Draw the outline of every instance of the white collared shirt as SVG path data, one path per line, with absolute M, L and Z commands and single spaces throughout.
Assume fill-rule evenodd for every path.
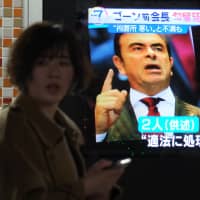
M 160 101 L 157 105 L 158 110 L 161 116 L 174 116 L 175 114 L 175 98 L 173 93 L 170 87 L 167 88 L 155 95 L 150 97 L 157 97 L 164 99 L 163 100 L 165 101 Z M 148 107 L 143 103 L 140 100 L 146 97 L 149 97 L 145 94 L 135 90 L 136 89 L 131 88 L 130 91 L 130 102 L 132 106 L 135 113 L 137 119 L 142 116 L 147 116 L 148 111 Z M 96 137 L 96 142 L 101 142 L 106 137 L 107 133 L 103 133 L 101 134 L 97 134 Z
M 175 114 L 175 98 L 173 93 L 170 87 L 166 88 L 166 89 L 151 97 L 158 97 L 163 99 L 165 101 L 160 101 L 157 105 L 158 110 L 161 116 L 174 116 Z M 130 91 L 130 101 L 136 115 L 137 120 L 140 116 L 147 116 L 148 111 L 148 107 L 143 103 L 140 100 L 146 97 L 150 97 L 146 95 L 131 88 Z

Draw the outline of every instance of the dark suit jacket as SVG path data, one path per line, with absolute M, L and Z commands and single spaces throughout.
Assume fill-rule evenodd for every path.
M 138 125 L 134 111 L 130 103 L 129 98 L 127 98 L 127 100 L 118 120 L 115 123 L 108 131 L 107 137 L 106 137 L 104 141 L 122 141 L 137 140 L 141 139 L 141 133 L 139 133 L 137 129 Z M 177 98 L 176 97 L 175 104 L 175 115 L 178 116 L 184 115 L 189 116 L 200 116 L 200 108 L 197 107 L 187 103 Z
M 85 196 L 82 181 L 80 181 L 80 177 L 84 175 L 85 169 L 82 157 L 79 148 L 83 141 L 79 130 L 75 124 L 64 114 L 59 110 L 57 110 L 56 117 L 57 120 L 62 127 L 58 127 L 53 121 L 51 121 L 40 112 L 33 100 L 25 96 L 19 96 L 12 105 L 1 113 L 0 118 L 0 199 L 3 200 L 45 200 L 60 200 L 85 199 Z

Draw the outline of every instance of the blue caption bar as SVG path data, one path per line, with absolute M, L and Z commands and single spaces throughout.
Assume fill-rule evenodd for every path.
M 189 26 L 187 25 L 180 25 L 158 24 L 89 24 L 88 27 L 90 29 L 104 28 L 108 28 L 108 31 L 111 33 L 150 33 L 167 34 L 184 34 L 188 32 Z
M 172 117 L 150 116 L 146 116 L 144 117 L 140 117 L 138 120 L 138 131 L 142 133 L 161 132 L 165 132 L 184 133 L 190 133 L 194 134 L 198 132 L 199 132 L 199 118 L 196 116 L 176 116 Z
M 173 34 L 183 34 L 188 32 L 188 26 L 186 25 L 178 25 L 160 24 L 112 24 L 114 25 L 109 24 L 108 29 L 109 32 L 114 33 L 148 33 Z

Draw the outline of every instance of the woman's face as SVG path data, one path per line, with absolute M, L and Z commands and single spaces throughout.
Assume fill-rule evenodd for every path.
M 56 56 L 49 56 L 48 54 L 40 57 L 37 59 L 33 68 L 32 75 L 32 79 L 27 82 L 27 88 L 28 94 L 36 100 L 37 100 L 40 105 L 51 106 L 56 105 L 60 104 L 59 103 L 66 94 L 69 89 L 71 86 L 74 75 L 74 68 L 73 68 L 69 54 L 67 50 L 66 50 Z

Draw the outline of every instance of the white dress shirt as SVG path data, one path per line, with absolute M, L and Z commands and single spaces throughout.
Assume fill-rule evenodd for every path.
M 158 97 L 163 99 L 163 101 L 160 101 L 157 105 L 158 110 L 161 116 L 174 116 L 175 114 L 175 98 L 173 93 L 170 87 L 169 87 L 151 97 Z M 131 88 L 130 91 L 130 102 L 132 106 L 135 113 L 137 119 L 142 116 L 147 116 L 148 111 L 148 107 L 143 103 L 140 100 L 146 97 L 150 97 L 145 94 L 135 90 L 136 89 Z M 101 134 L 97 134 L 96 137 L 96 142 L 101 142 L 106 137 L 107 133 L 103 133 Z

